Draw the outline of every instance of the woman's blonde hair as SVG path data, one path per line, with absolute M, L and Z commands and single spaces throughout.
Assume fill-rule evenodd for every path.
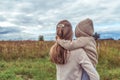
M 61 39 L 68 40 L 72 40 L 72 36 L 73 34 L 72 30 L 72 26 L 70 22 L 66 20 L 64 20 L 60 21 L 57 25 L 56 30 L 56 35 Z M 60 64 L 65 64 L 66 63 L 67 55 L 67 50 L 62 47 L 58 44 L 56 43 L 52 48 L 50 54 L 50 58 L 53 63 Z

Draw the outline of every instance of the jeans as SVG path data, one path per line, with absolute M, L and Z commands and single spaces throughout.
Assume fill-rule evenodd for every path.
M 80 80 L 90 80 L 88 75 L 86 71 L 83 69 L 82 70 L 82 79 Z

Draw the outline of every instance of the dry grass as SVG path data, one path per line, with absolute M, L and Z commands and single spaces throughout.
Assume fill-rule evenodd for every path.
M 51 64 L 48 57 L 49 50 L 50 48 L 54 43 L 53 41 L 0 41 L 0 55 L 1 63 L 4 63 L 2 64 L 0 66 L 0 70 L 3 70 L 1 71 L 0 72 L 0 79 L 3 80 L 8 80 L 8 78 L 9 76 L 9 80 L 17 80 L 19 79 L 17 77 L 19 76 L 18 73 L 16 78 L 15 73 L 16 75 L 15 69 L 19 70 L 16 72 L 23 75 L 23 77 L 20 76 L 20 80 L 24 80 L 25 78 L 22 70 L 19 69 L 23 68 L 26 76 L 27 75 L 28 78 L 29 76 L 35 80 L 55 80 L 55 65 Z M 97 43 L 97 48 L 99 56 L 99 64 L 97 65 L 97 69 L 101 77 L 101 80 L 120 80 L 120 44 L 120 39 L 119 41 L 111 40 L 98 40 Z M 5 69 L 4 70 L 5 66 L 3 64 L 4 64 L 7 66 L 11 66 L 11 68 L 9 69 L 7 69 L 8 67 Z M 30 63 L 28 62 L 30 62 L 31 66 L 28 65 L 30 64 L 26 64 L 26 62 Z M 5 72 L 10 72 L 8 73 L 12 75 L 5 74 L 7 73 Z M 38 70 L 44 70 L 41 74 L 41 71 Z M 13 72 L 14 74 L 14 79 L 13 78 Z M 20 61 L 23 60 L 24 62 Z M 17 62 L 15 61 L 16 59 L 17 61 Z M 18 64 L 19 66 L 19 67 L 17 66 Z M 26 67 L 27 65 L 28 67 L 28 68 Z M 29 74 L 29 75 L 26 74 L 30 73 Z M 22 67 L 25 66 L 24 68 Z M 12 61 L 12 65 L 11 63 Z M 37 72 L 36 70 L 37 68 Z M 17 65 L 14 65 L 15 64 Z
M 102 41 L 97 41 L 98 47 L 97 46 L 98 50 L 99 58 L 99 62 L 97 68 L 98 71 L 101 77 L 101 80 L 120 80 L 120 62 L 119 64 L 120 58 L 120 41 L 108 40 L 104 40 Z
M 48 55 L 49 50 L 51 46 L 52 46 L 54 42 L 52 42 L 48 41 L 50 42 L 43 41 L 45 42 L 41 41 L 0 41 L 0 58 L 6 60 L 16 59 L 27 58 L 25 59 L 30 58 L 41 58 L 46 56 L 47 55 Z

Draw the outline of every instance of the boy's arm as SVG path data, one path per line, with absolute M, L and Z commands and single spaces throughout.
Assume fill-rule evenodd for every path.
M 69 41 L 71 40 L 58 39 L 57 40 L 58 45 L 59 44 L 64 48 L 68 50 L 71 50 L 80 48 L 86 46 L 89 40 L 89 38 L 87 37 L 79 37 L 81 38 L 77 38 L 76 40 Z

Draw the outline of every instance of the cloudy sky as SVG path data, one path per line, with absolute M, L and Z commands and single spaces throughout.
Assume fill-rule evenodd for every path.
M 69 21 L 73 24 L 73 31 L 77 23 L 86 18 L 91 18 L 94 22 L 95 31 L 100 33 L 109 32 L 120 32 L 120 0 L 0 0 L 0 40 L 18 40 L 25 39 L 23 40 L 31 39 L 35 39 L 37 40 L 39 35 L 43 35 L 47 36 L 46 39 L 47 39 L 53 37 L 55 36 L 52 36 L 55 32 L 56 25 L 60 20 L 65 19 L 69 20 Z

